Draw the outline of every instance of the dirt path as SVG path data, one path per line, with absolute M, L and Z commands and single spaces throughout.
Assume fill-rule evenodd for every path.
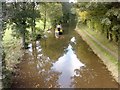
M 111 73 L 111 74 L 114 78 L 116 81 L 120 83 L 118 79 L 118 68 L 117 61 L 116 62 L 116 63 L 111 62 L 109 57 L 106 56 L 105 53 L 102 52 L 96 45 L 96 44 L 100 47 L 107 51 L 108 52 L 114 57 L 116 58 L 116 60 L 118 60 L 117 57 L 118 59 L 118 55 L 110 50 L 105 46 L 102 44 L 95 38 L 87 32 L 85 30 L 81 30 L 77 28 L 74 30 L 77 31 L 78 34 L 82 37 L 84 41 L 86 41 L 87 44 L 91 47 L 94 52 L 103 62 Z

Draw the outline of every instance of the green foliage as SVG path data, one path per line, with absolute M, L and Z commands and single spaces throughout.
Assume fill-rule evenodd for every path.
M 111 22 L 109 18 L 105 18 L 103 19 L 102 19 L 101 23 L 108 26 L 111 25 Z
M 114 25 L 112 28 L 113 31 L 120 30 L 120 25 L 118 24 L 119 25 Z
M 44 25 L 46 23 L 46 29 L 49 29 L 51 25 L 56 26 L 56 23 L 61 20 L 63 15 L 62 12 L 62 7 L 60 3 L 37 3 L 37 6 L 35 3 L 25 2 L 12 2 L 10 3 L 4 3 L 5 15 L 4 19 L 4 23 L 3 27 L 5 31 L 3 39 L 3 43 L 6 57 L 5 58 L 4 62 L 5 64 L 4 71 L 3 71 L 6 76 L 3 82 L 5 86 L 5 87 L 9 87 L 8 84 L 10 84 L 12 78 L 11 77 L 12 72 L 15 64 L 19 63 L 19 60 L 17 60 L 21 57 L 22 53 L 21 46 L 21 42 L 20 40 L 21 38 L 23 43 L 24 41 L 24 47 L 22 48 L 28 48 L 28 43 L 32 40 L 37 40 L 39 39 L 45 34 Z M 45 15 L 45 10 L 46 12 L 46 17 Z M 43 21 L 45 21 L 45 17 L 46 18 L 46 22 Z
M 54 28 L 56 25 L 56 24 L 60 22 L 63 15 L 62 9 L 62 5 L 59 3 L 57 3 L 53 4 L 55 3 L 50 3 L 49 6 L 48 10 L 51 12 L 48 12 L 48 16 L 50 19 L 51 24 Z
M 22 53 L 20 49 L 21 48 L 20 45 L 20 40 L 15 38 L 11 35 L 12 33 L 12 32 L 11 28 L 10 28 L 6 30 L 4 35 L 2 43 L 3 45 L 4 52 L 3 53 L 2 63 L 3 69 L 2 67 L 2 72 L 4 76 L 3 75 L 4 78 L 2 80 L 4 89 L 5 88 L 10 88 L 10 87 L 12 80 L 11 75 L 12 77 L 13 68 L 15 65 L 16 64 L 20 62 L 18 60 L 20 56 L 21 58 Z
M 13 2 L 11 3 L 6 3 L 6 8 L 5 6 L 6 10 L 6 23 L 7 23 L 9 24 L 11 29 L 12 29 L 12 35 L 17 38 L 24 38 L 22 39 L 23 41 L 23 46 L 24 46 L 26 41 L 25 41 L 26 39 L 29 40 L 30 32 L 29 34 L 31 28 L 33 33 L 33 31 L 35 32 L 34 28 L 35 26 L 35 20 L 36 18 L 40 18 L 40 14 L 39 9 L 38 11 L 35 5 L 35 3 L 23 2 L 15 3 L 17 2 Z
M 80 3 L 77 5 L 76 6 L 78 10 L 79 8 L 79 12 L 87 12 L 88 14 L 85 19 L 87 22 L 88 27 L 91 28 L 92 28 L 97 31 L 106 33 L 106 37 L 110 40 L 113 40 L 118 41 L 119 34 L 120 34 L 118 29 L 119 29 L 118 23 L 119 25 L 120 21 L 120 3 L 111 2 L 107 3 L 109 2 L 104 3 L 106 2 L 103 3 L 101 2 L 94 3 L 96 2 L 92 2 L 90 3 Z M 83 18 L 84 14 L 83 16 L 79 16 L 82 18 Z M 116 37 L 115 38 L 115 39 L 112 38 Z

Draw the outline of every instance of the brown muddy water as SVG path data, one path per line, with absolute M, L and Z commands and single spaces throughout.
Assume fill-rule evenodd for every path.
M 21 63 L 17 65 L 17 67 L 15 75 L 13 76 L 13 80 L 11 88 L 118 88 L 118 84 L 113 78 L 108 70 L 101 60 L 95 55 L 91 49 L 82 39 L 75 31 L 74 31 L 66 33 L 63 38 L 59 39 L 54 38 L 54 37 L 53 33 L 49 33 L 48 37 L 39 41 L 33 42 L 29 45 L 30 48 L 24 52 L 22 57 L 21 59 Z

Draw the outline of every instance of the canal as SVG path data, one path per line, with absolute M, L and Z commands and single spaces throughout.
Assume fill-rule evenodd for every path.
M 55 38 L 53 33 L 47 33 L 47 38 L 39 40 L 39 41 L 32 42 L 29 46 L 30 47 L 28 50 L 24 51 L 23 55 L 21 58 L 21 63 L 18 64 L 17 67 L 15 74 L 13 77 L 13 80 L 11 88 L 117 88 L 119 84 L 115 81 L 106 67 L 100 59 L 92 50 L 80 36 L 75 32 L 73 28 L 69 27 L 70 28 L 65 28 L 66 32 L 63 36 L 62 38 L 58 39 Z

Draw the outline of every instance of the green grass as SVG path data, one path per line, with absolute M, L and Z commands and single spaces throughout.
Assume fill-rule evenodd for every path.
M 44 22 L 42 20 L 38 20 L 36 23 L 36 28 L 40 28 L 38 29 L 42 30 L 44 29 Z M 49 21 L 46 21 L 46 29 L 49 29 L 51 25 Z
M 101 43 L 108 48 L 113 52 L 117 53 L 118 55 L 118 45 L 116 43 L 112 42 L 109 41 L 105 36 L 105 34 L 102 34 L 99 32 L 94 31 L 90 29 L 86 29 L 87 32 L 93 36 Z
M 21 53 L 20 49 L 21 47 L 20 43 L 20 39 L 13 38 L 11 34 L 12 34 L 12 30 L 10 29 L 6 29 L 3 39 L 3 43 L 2 41 L 4 48 L 4 50 L 6 55 L 5 60 L 7 68 L 7 69 L 12 70 L 13 70 L 13 66 L 17 63 L 18 63 L 18 58 L 20 57 Z
M 109 58 L 109 60 L 110 60 L 114 63 L 118 62 L 116 61 L 118 60 L 114 57 L 108 52 L 103 48 L 96 43 L 96 42 L 91 39 L 91 40 L 96 47 L 100 49 L 100 50 L 105 56 Z
M 82 33 L 83 32 L 83 34 L 85 33 L 82 31 L 86 30 L 84 31 L 86 31 L 99 41 L 100 41 L 100 43 L 104 45 L 104 46 L 108 48 L 112 51 L 114 51 L 117 55 L 117 51 L 115 50 L 118 50 L 118 46 L 116 45 L 112 42 L 108 42 L 106 38 L 105 40 L 105 37 L 103 35 L 99 34 L 97 34 L 99 33 L 91 30 L 87 27 L 83 26 L 79 26 L 80 29 Z M 111 62 L 118 66 L 119 66 L 120 69 L 120 62 L 118 62 L 117 58 L 112 55 L 98 44 L 87 35 L 86 36 L 88 39 L 89 40 L 94 44 L 94 46 L 100 50 L 101 53 L 102 51 L 102 54 L 106 56 L 110 61 Z M 113 46 L 114 46 L 114 47 L 113 48 Z
M 106 37 L 97 32 L 90 29 L 86 26 L 85 25 L 81 25 L 77 28 L 79 29 L 75 29 L 79 32 L 80 32 L 80 34 L 86 41 L 87 43 L 88 41 L 89 46 L 93 49 L 96 54 L 99 55 L 99 58 L 104 61 L 105 61 L 105 65 L 109 67 L 107 68 L 112 71 L 110 72 L 114 73 L 113 74 L 117 82 L 118 81 L 119 83 L 117 76 L 118 76 L 117 72 L 118 74 L 120 71 L 120 61 L 119 63 L 118 58 L 115 57 L 117 56 L 111 55 L 112 54 L 107 51 L 102 47 L 100 46 L 102 45 L 97 44 L 97 42 L 91 38 L 88 34 L 89 34 L 96 39 L 104 46 L 111 50 L 111 51 L 113 50 L 116 55 L 118 55 L 117 50 L 118 52 L 118 48 L 117 44 L 116 46 L 114 42 L 110 42 L 106 39 L 105 39 Z M 84 32 L 86 31 L 87 33 Z M 116 53 L 115 51 L 116 49 Z
M 5 66 L 5 69 L 4 67 L 2 71 L 5 76 L 7 76 L 3 79 L 2 83 L 3 81 L 3 87 L 6 88 L 10 88 L 12 80 L 12 73 L 14 70 L 14 66 L 21 61 L 19 61 L 19 57 L 21 57 L 22 53 L 20 49 L 21 47 L 20 43 L 20 39 L 17 39 L 13 38 L 11 34 L 12 34 L 12 30 L 10 29 L 6 29 L 3 39 L 2 43 L 4 48 L 5 56 L 5 60 L 4 58 L 6 68 Z
M 3 39 L 5 41 L 10 41 L 14 38 L 11 36 L 12 32 L 11 29 L 6 29 Z
M 94 41 L 91 39 L 91 40 L 95 46 L 95 47 L 99 48 L 99 49 L 110 61 L 111 62 L 119 68 L 120 68 L 120 62 L 108 52 L 100 46 Z M 120 72 L 120 69 L 118 69 L 119 70 Z

